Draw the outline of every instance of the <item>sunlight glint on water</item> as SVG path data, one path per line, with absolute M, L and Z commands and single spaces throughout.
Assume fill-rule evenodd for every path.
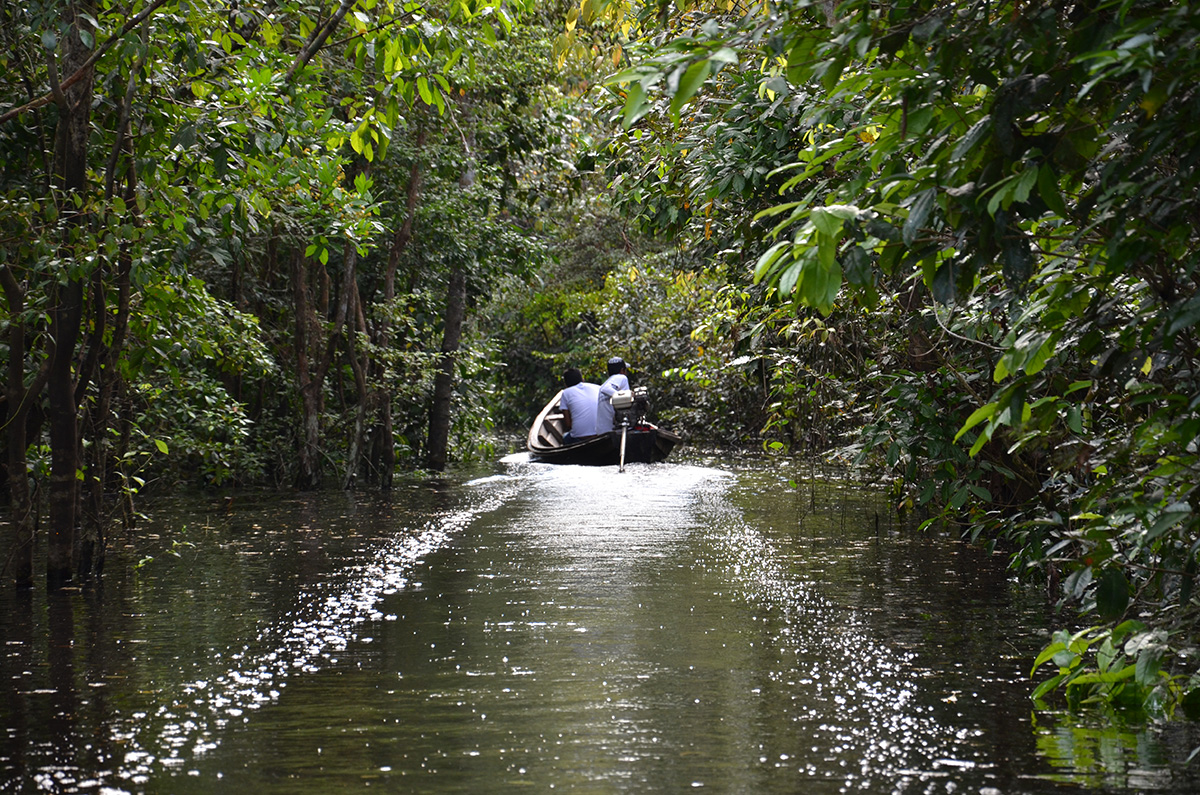
M 490 490 L 472 505 L 444 517 L 432 520 L 416 535 L 401 535 L 357 571 L 349 572 L 349 580 L 327 596 L 317 593 L 299 595 L 300 608 L 292 624 L 265 628 L 247 647 L 271 649 L 263 654 L 234 653 L 228 656 L 232 664 L 227 672 L 211 680 L 199 680 L 183 684 L 171 702 L 160 704 L 152 723 L 145 723 L 146 713 L 135 713 L 113 727 L 113 742 L 127 750 L 115 776 L 139 786 L 148 782 L 156 764 L 168 769 L 180 769 L 218 747 L 223 733 L 232 723 L 249 723 L 253 712 L 279 699 L 289 677 L 317 671 L 355 641 L 369 643 L 372 639 L 361 634 L 361 628 L 370 622 L 395 621 L 396 615 L 386 615 L 377 608 L 382 598 L 403 588 L 425 556 L 443 546 L 480 514 L 496 508 L 517 489 L 518 484 L 510 478 L 498 478 L 489 483 Z M 54 790 L 59 782 L 48 773 L 38 780 L 43 789 Z M 142 736 L 147 727 L 162 726 L 153 736 Z
M 1030 721 L 1027 671 L 1043 626 L 1007 582 L 1002 562 L 947 539 L 881 526 L 877 497 L 853 484 L 816 484 L 798 490 L 782 472 L 729 473 L 681 464 L 598 468 L 541 466 L 520 455 L 506 459 L 504 472 L 467 482 L 411 482 L 391 498 L 249 496 L 223 524 L 185 536 L 198 544 L 189 560 L 155 562 L 141 575 L 108 579 L 106 599 L 68 598 L 58 631 L 107 621 L 108 629 L 54 642 L 59 656 L 39 657 L 40 612 L 10 641 L 4 670 L 15 687 L 0 755 L 1 791 L 313 794 L 367 786 L 398 792 L 474 793 L 499 791 L 809 793 L 1054 793 L 1061 785 L 1191 791 L 1176 766 L 1189 749 L 1186 739 L 1156 745 L 1154 735 Z M 185 501 L 159 533 L 179 538 L 199 512 Z M 64 688 L 76 672 L 87 673 L 87 689 Z

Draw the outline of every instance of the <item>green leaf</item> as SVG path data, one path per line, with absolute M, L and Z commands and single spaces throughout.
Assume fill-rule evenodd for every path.
M 680 79 L 674 96 L 671 101 L 669 114 L 678 123 L 681 107 L 694 96 L 707 78 L 711 69 L 711 62 L 706 59 L 695 63 L 688 67 Z
M 156 439 L 155 444 L 157 448 L 161 453 L 166 454 L 169 452 L 167 443 L 160 439 Z
M 801 300 L 806 304 L 815 308 L 823 315 L 829 315 L 840 291 L 842 282 L 842 273 L 840 267 L 835 260 L 829 264 L 818 262 L 813 263 L 806 270 L 804 279 L 801 286 Z
M 987 443 L 991 438 L 991 433 L 990 429 L 985 429 L 985 431 L 979 435 L 969 451 L 969 456 L 974 458 Z
M 422 76 L 417 78 L 416 84 L 419 96 L 426 105 L 434 105 L 433 96 L 430 87 L 426 78 Z
M 778 289 L 781 296 L 787 297 L 791 295 L 796 286 L 800 281 L 803 274 L 804 263 L 799 259 L 783 270 L 780 276 L 778 284 Z
M 860 246 L 852 246 L 843 254 L 842 265 L 846 280 L 851 284 L 857 287 L 869 286 L 872 282 L 870 258 L 866 250 Z
M 947 258 L 939 265 L 931 283 L 930 288 L 935 300 L 944 305 L 951 305 L 957 297 L 957 290 L 956 279 L 958 271 L 957 264 L 954 258 Z
M 1192 513 L 1191 507 L 1187 503 L 1177 502 L 1168 505 L 1157 517 L 1154 523 L 1145 533 L 1145 539 L 1147 542 L 1155 540 L 1171 528 L 1187 519 Z
M 823 207 L 816 207 L 811 210 L 810 219 L 819 232 L 837 238 L 842 234 L 844 221 L 853 219 L 857 217 L 858 211 L 856 207 L 847 205 L 832 205 Z
M 709 60 L 714 63 L 723 64 L 735 64 L 739 62 L 737 51 L 729 47 L 722 47 L 709 56 Z
M 1193 326 L 1200 322 L 1200 297 L 1194 297 L 1188 301 L 1183 303 L 1172 310 L 1170 321 L 1167 326 L 1166 333 L 1170 337 L 1185 329 Z
M 1042 370 L 1047 362 L 1055 352 L 1055 338 L 1051 335 L 1038 349 L 1025 365 L 1025 372 L 1029 375 L 1033 375 Z
M 1061 217 L 1066 217 L 1068 213 L 1058 182 L 1056 174 L 1049 164 L 1043 164 L 1038 171 L 1038 194 L 1053 213 Z
M 1158 678 L 1161 666 L 1162 654 L 1162 647 L 1154 646 L 1144 647 L 1138 655 L 1136 663 L 1136 681 L 1144 687 L 1154 686 Z
M 1031 699 L 1036 701 L 1042 698 L 1042 696 L 1058 687 L 1064 680 L 1068 678 L 1069 674 L 1065 673 L 1060 673 L 1040 684 L 1031 694 Z
M 1011 352 L 1007 352 L 998 360 L 993 373 L 993 381 L 998 384 L 1010 375 L 1009 363 L 1011 359 Z
M 908 217 L 902 229 L 902 239 L 907 246 L 911 246 L 923 229 L 935 204 L 937 193 L 936 188 L 929 188 L 917 195 L 910 208 Z
M 1033 266 L 1033 255 L 1029 241 L 1025 233 L 1019 229 L 1007 229 L 1001 245 L 1001 261 L 1003 274 L 1011 287 L 1020 290 L 1031 277 Z
M 1092 684 L 1112 684 L 1127 680 L 1136 674 L 1135 665 L 1131 664 L 1117 671 L 1085 673 L 1073 678 L 1070 683 L 1072 686 Z
M 641 118 L 645 115 L 649 108 L 647 101 L 646 89 L 638 82 L 630 83 L 624 108 L 623 119 L 623 128 L 628 129 Z
M 1180 700 L 1179 703 L 1185 714 L 1188 719 L 1194 721 L 1200 720 L 1200 687 L 1196 687 L 1187 691 Z
M 994 416 L 998 408 L 999 403 L 991 402 L 977 409 L 971 414 L 963 425 L 959 430 L 954 438 L 956 442 L 966 433 L 971 429 L 980 423 Z
M 1013 190 L 1012 199 L 1017 202 L 1023 202 L 1027 201 L 1030 193 L 1038 181 L 1039 169 L 1031 168 L 1026 168 L 1021 174 Z
M 1057 641 L 1045 647 L 1038 655 L 1030 672 L 1031 677 L 1042 665 L 1051 660 L 1059 653 L 1066 650 L 1066 644 L 1060 641 Z
M 781 257 L 789 253 L 792 245 L 791 241 L 781 241 L 776 243 L 760 256 L 754 270 L 754 282 L 757 283 L 763 279 Z
M 958 142 L 951 155 L 951 161 L 959 161 L 969 153 L 991 130 L 991 117 L 989 116 L 974 124 Z
M 1104 618 L 1108 620 L 1119 618 L 1129 606 L 1130 592 L 1129 584 L 1121 570 L 1117 568 L 1106 568 L 1097 580 L 1096 595 L 1097 612 Z

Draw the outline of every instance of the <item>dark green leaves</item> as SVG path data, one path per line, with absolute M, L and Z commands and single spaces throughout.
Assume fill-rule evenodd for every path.
M 902 228 L 902 239 L 906 246 L 912 246 L 923 230 L 929 219 L 937 198 L 937 189 L 932 187 L 919 193 L 915 196 L 909 209 L 908 217 Z
M 1096 582 L 1096 603 L 1097 611 L 1102 618 L 1111 620 L 1119 618 L 1123 615 L 1128 607 L 1130 599 L 1130 593 L 1129 584 L 1123 573 L 1118 568 L 1109 568 L 1104 570 Z

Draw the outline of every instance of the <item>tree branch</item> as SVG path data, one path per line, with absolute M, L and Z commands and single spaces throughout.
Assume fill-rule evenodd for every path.
M 154 0 L 141 12 L 128 20 L 116 34 L 108 39 L 99 47 L 92 54 L 72 75 L 60 84 L 59 89 L 60 94 L 87 75 L 96 62 L 131 30 L 168 1 L 166 0 Z M 5 123 L 31 110 L 44 106 L 57 99 L 53 87 L 51 92 L 0 115 L 0 124 Z M 56 78 L 55 73 L 51 81 Z
M 356 0 L 342 0 L 341 5 L 325 24 L 315 29 L 309 40 L 286 73 L 284 80 L 285 84 L 290 83 L 297 72 L 309 63 L 338 25 L 353 5 Z

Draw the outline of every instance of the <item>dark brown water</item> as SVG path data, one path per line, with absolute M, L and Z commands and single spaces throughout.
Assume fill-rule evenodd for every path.
M 877 495 L 865 488 L 760 466 L 736 472 L 679 464 L 597 469 L 532 465 L 516 457 L 483 476 L 404 485 L 391 496 L 238 494 L 228 515 L 217 497 L 183 497 L 161 506 L 114 553 L 103 587 L 56 596 L 0 594 L 4 639 L 0 790 L 7 792 L 185 793 L 494 792 L 673 793 L 691 789 L 735 793 L 1197 791 L 1200 779 L 1184 762 L 1200 735 L 1191 725 L 1114 727 L 1098 718 L 1032 710 L 1027 675 L 1053 616 L 1011 583 L 1003 561 L 942 536 L 900 531 Z

